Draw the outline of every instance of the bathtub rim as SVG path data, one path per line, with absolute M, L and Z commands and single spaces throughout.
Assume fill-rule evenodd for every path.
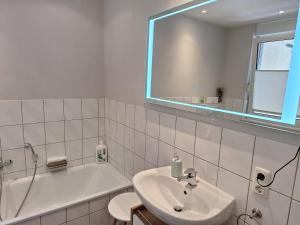
M 47 208 L 47 210 L 44 210 L 37 213 L 28 214 L 24 216 L 20 216 L 16 218 L 0 221 L 0 225 L 16 225 L 19 223 L 25 222 L 35 218 L 38 217 L 51 214 L 59 211 L 63 209 L 66 209 L 79 204 L 91 201 L 91 200 L 103 197 L 128 188 L 133 187 L 133 185 L 131 181 L 122 174 L 115 168 L 109 163 L 104 164 L 90 163 L 92 164 L 87 164 L 79 166 L 68 168 L 66 169 L 69 169 L 81 167 L 89 165 L 106 165 L 110 167 L 113 171 L 114 173 L 118 173 L 122 178 L 124 182 L 122 182 L 122 184 L 104 191 L 96 193 L 97 194 L 90 195 L 87 197 L 82 198 L 79 200 L 70 201 L 64 204 L 62 204 L 56 207 Z M 52 172 L 47 172 L 50 173 Z

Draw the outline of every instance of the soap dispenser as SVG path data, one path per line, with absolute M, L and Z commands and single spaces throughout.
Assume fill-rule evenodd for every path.
M 181 159 L 177 156 L 176 156 L 172 159 L 171 166 L 171 176 L 175 178 L 178 178 L 182 176 L 182 159 Z
M 103 163 L 107 162 L 107 146 L 103 143 L 105 142 L 101 140 L 99 143 L 99 144 L 96 148 L 96 162 L 99 163 Z

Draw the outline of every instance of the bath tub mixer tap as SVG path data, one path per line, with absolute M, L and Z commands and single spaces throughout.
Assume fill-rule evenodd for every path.
M 13 164 L 13 161 L 11 160 L 2 161 L 4 160 L 0 157 L 0 169 L 4 169 L 3 168 L 12 164 Z
M 32 154 L 32 159 L 35 164 L 36 164 L 38 159 L 38 155 L 35 151 L 33 147 L 30 143 L 25 143 L 24 147 L 26 148 L 24 149 L 28 149 L 31 150 Z

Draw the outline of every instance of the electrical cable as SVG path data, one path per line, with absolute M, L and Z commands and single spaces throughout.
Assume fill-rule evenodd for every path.
M 271 186 L 274 182 L 277 174 L 279 172 L 295 160 L 296 160 L 296 159 L 300 152 L 300 145 L 298 149 L 298 150 L 295 156 L 289 161 L 281 167 L 276 171 L 275 172 L 271 182 L 270 183 L 266 185 L 262 185 L 260 182 L 260 180 L 264 180 L 264 176 L 262 175 L 261 177 L 259 176 L 256 177 L 257 183 L 262 187 L 267 187 Z
M 237 225 L 239 225 L 239 222 L 242 216 L 247 216 L 251 219 L 255 221 L 258 225 L 262 225 L 254 218 L 254 216 L 244 213 L 245 214 L 240 214 L 237 218 Z

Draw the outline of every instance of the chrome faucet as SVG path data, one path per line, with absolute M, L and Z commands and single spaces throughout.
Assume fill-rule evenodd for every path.
M 197 173 L 194 168 L 188 168 L 188 169 L 184 171 L 184 173 L 185 175 L 181 177 L 177 178 L 177 181 L 182 182 L 180 181 L 185 181 L 189 184 L 188 185 L 192 186 L 196 186 L 197 184 Z
M 0 169 L 2 169 L 6 166 L 8 166 L 14 163 L 13 162 L 12 160 L 3 161 L 2 157 L 0 157 Z

